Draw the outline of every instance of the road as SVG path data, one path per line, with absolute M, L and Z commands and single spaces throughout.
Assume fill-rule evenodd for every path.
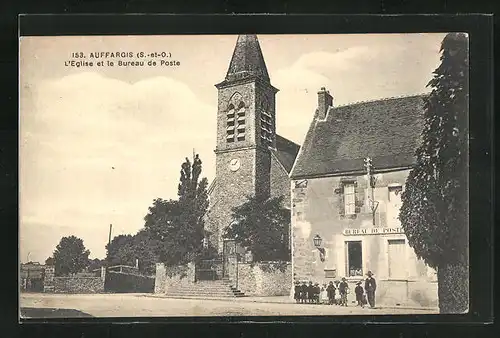
M 321 315 L 372 315 L 395 314 L 431 314 L 438 311 L 425 309 L 381 308 L 371 309 L 352 306 L 344 307 L 321 305 L 274 303 L 253 302 L 242 298 L 237 299 L 219 300 L 178 299 L 154 297 L 142 294 L 103 294 L 81 295 L 49 294 L 21 294 L 20 303 L 20 308 L 49 309 L 65 309 L 59 310 L 59 317 L 78 316 L 109 317 L 167 317 L 176 316 L 180 317 L 187 316 L 268 316 Z M 35 314 L 41 310 L 26 312 L 26 316 L 47 316 Z M 50 310 L 45 311 L 52 311 L 52 317 L 57 316 L 58 311 Z M 68 315 L 71 311 L 82 314 Z

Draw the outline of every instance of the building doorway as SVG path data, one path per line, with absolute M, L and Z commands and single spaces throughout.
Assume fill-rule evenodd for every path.
M 388 253 L 389 275 L 389 279 L 397 279 L 401 280 L 407 278 L 407 271 L 406 266 L 407 262 L 406 257 L 406 243 L 405 239 L 396 239 L 392 240 L 388 240 Z
M 346 276 L 351 277 L 363 276 L 362 263 L 362 241 L 345 241 L 346 251 L 346 268 L 347 266 Z

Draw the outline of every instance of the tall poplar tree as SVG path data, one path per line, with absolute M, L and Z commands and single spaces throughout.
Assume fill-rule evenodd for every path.
M 421 144 L 416 151 L 417 164 L 407 178 L 405 191 L 402 195 L 402 206 L 400 212 L 400 219 L 410 245 L 414 248 L 416 255 L 437 270 L 439 306 L 441 313 L 462 313 L 467 311 L 469 302 L 468 215 L 468 79 L 469 66 L 467 35 L 460 33 L 451 33 L 446 35 L 441 45 L 441 64 L 434 72 L 434 76 L 428 85 L 432 90 L 425 103 L 424 125 Z
M 198 258 L 201 254 L 203 248 L 204 228 L 204 216 L 208 207 L 208 182 L 206 178 L 200 178 L 202 170 L 202 162 L 197 154 L 191 163 L 188 157 L 181 166 L 180 181 L 178 187 L 178 200 L 170 200 L 156 199 L 145 218 L 145 228 L 151 234 L 151 238 L 157 241 L 158 255 L 159 259 L 168 265 L 185 264 Z

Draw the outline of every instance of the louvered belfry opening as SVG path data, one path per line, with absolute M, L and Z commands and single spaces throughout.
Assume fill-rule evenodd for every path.
M 233 104 L 230 105 L 227 112 L 227 121 L 226 138 L 228 143 L 238 142 L 241 141 L 245 141 L 246 121 L 246 111 L 244 103 L 241 101 L 236 110 Z
M 261 140 L 263 145 L 267 146 L 271 146 L 273 143 L 274 134 L 273 125 L 273 117 L 269 109 L 269 105 L 265 99 L 261 104 L 260 118 L 261 134 Z

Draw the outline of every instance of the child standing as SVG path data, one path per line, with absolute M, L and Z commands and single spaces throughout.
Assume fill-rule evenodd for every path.
M 361 281 L 360 281 L 356 283 L 355 293 L 358 307 L 359 306 L 364 307 L 363 299 L 364 291 L 362 286 L 361 285 Z
M 348 289 L 349 289 L 345 276 L 340 283 L 339 286 L 339 292 L 341 296 L 340 306 L 348 306 L 347 303 L 347 297 Z
M 319 285 L 319 283 L 315 283 L 314 288 L 314 303 L 318 304 L 320 303 L 321 289 Z
M 337 279 L 335 282 L 335 286 L 336 290 L 337 291 L 339 292 L 335 294 L 335 305 L 341 305 L 341 297 L 339 287 L 340 283 Z

